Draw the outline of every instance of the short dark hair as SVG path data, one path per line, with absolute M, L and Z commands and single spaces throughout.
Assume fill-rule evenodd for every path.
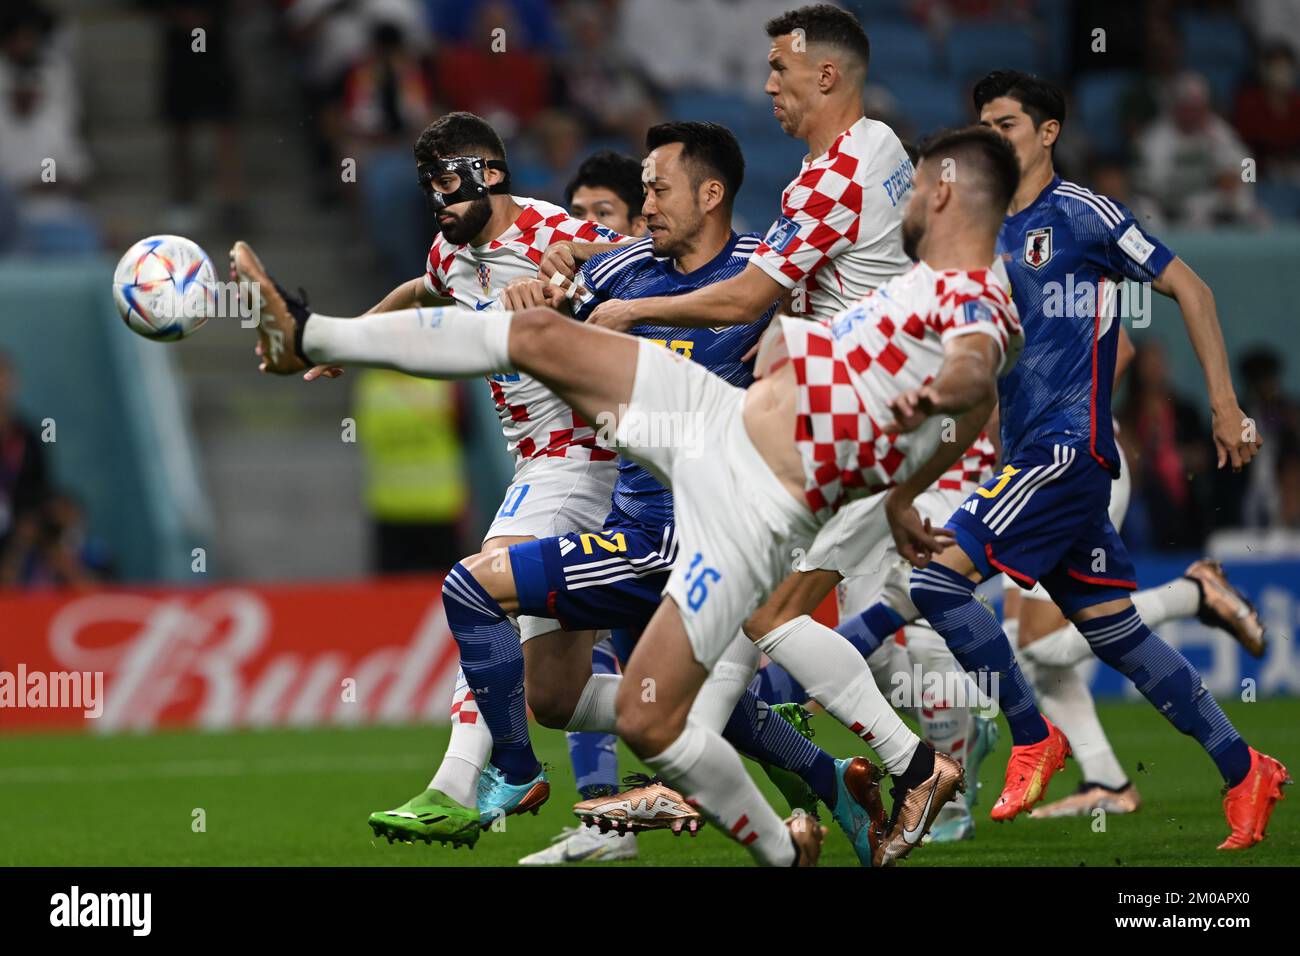
M 642 180 L 641 163 L 632 157 L 609 150 L 601 150 L 591 155 L 581 164 L 573 178 L 564 189 L 565 205 L 570 207 L 575 192 L 580 188 L 607 188 L 626 204 L 630 218 L 640 215 L 644 200 L 644 186 Z
M 870 44 L 866 33 L 854 14 L 825 3 L 804 6 L 787 12 L 768 21 L 765 27 L 767 35 L 773 39 L 802 29 L 805 42 L 829 45 L 847 54 L 857 62 L 864 77 L 870 60 Z
M 1003 219 L 1019 185 L 1020 177 L 1019 163 L 1013 148 L 1005 138 L 988 127 L 977 125 L 939 132 L 921 144 L 919 150 L 921 161 L 951 158 L 957 163 L 959 182 L 969 182 L 969 171 L 973 170 L 978 184 L 989 207 L 988 217 L 999 222 Z
M 661 146 L 676 143 L 683 144 L 682 155 L 691 170 L 692 185 L 696 187 L 710 176 L 718 178 L 723 184 L 725 192 L 724 204 L 730 209 L 743 183 L 745 163 L 740 145 L 733 133 L 726 127 L 712 122 L 680 121 L 659 124 L 650 128 L 646 136 L 647 153 Z
M 976 83 L 972 95 L 977 116 L 987 103 L 999 97 L 1007 97 L 1018 101 L 1037 129 L 1046 119 L 1053 119 L 1063 125 L 1066 113 L 1065 97 L 1062 89 L 1051 82 L 1036 75 L 1016 70 L 996 70 L 987 74 Z
M 481 156 L 485 158 L 506 160 L 505 147 L 500 137 L 488 122 L 474 114 L 463 110 L 443 115 L 424 129 L 415 143 L 414 150 L 417 163 L 427 163 L 439 158 L 467 155 Z

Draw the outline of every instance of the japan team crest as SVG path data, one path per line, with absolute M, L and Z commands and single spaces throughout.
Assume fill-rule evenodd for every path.
M 1034 269 L 1039 269 L 1049 261 L 1052 255 L 1052 227 L 1047 227 L 1028 231 L 1025 238 L 1024 263 Z

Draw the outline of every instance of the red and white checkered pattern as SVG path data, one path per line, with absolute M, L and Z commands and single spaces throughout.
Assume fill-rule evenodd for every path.
M 992 476 L 996 460 L 996 450 L 987 435 L 982 432 L 966 452 L 939 480 L 936 485 L 939 489 L 955 491 L 970 494 Z
M 786 188 L 782 196 L 782 218 L 774 224 L 750 261 L 788 289 L 803 283 L 807 291 L 812 317 L 826 320 L 890 278 L 905 272 L 912 265 L 901 246 L 901 225 L 906 195 L 911 186 L 912 166 L 897 136 L 884 124 L 863 118 L 839 135 L 826 154 L 804 162 L 800 173 Z
M 550 244 L 559 241 L 616 241 L 623 238 L 594 223 L 569 216 L 561 207 L 535 199 L 513 197 L 523 209 L 511 226 L 495 239 L 480 247 L 447 243 L 441 234 L 435 237 L 426 261 L 425 285 L 433 294 L 453 299 L 463 307 L 483 311 L 500 308 L 500 292 L 515 278 L 536 276 L 539 263 Z M 524 374 L 494 376 L 488 380 L 509 449 L 520 460 L 548 456 L 606 461 L 617 457 L 610 451 L 596 446 L 594 430 L 573 413 L 571 409 L 536 380 Z
M 992 270 L 935 272 L 922 262 L 907 273 L 892 280 L 825 324 L 784 317 L 783 330 L 799 388 L 796 440 L 805 465 L 805 495 L 812 510 L 825 519 L 850 495 L 880 491 L 901 478 L 900 467 L 908 461 L 907 473 L 932 455 L 937 438 L 922 439 L 920 432 L 894 436 L 882 430 L 893 419 L 887 403 L 899 393 L 926 385 L 940 372 L 946 340 L 969 333 L 990 334 L 998 343 L 1004 359 L 1000 374 L 1011 367 L 1023 346 L 1023 333 L 1009 293 Z M 980 465 L 986 452 L 976 446 L 961 464 L 962 481 Z

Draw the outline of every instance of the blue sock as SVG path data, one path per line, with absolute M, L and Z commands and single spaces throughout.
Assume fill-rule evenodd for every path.
M 841 623 L 834 629 L 849 641 L 857 649 L 864 659 L 868 657 L 888 639 L 907 623 L 893 608 L 882 602 L 878 602 L 860 614 Z
M 1206 689 L 1199 674 L 1184 656 L 1161 639 L 1144 624 L 1134 608 L 1130 606 L 1123 611 L 1086 621 L 1077 625 L 1099 658 L 1125 675 L 1160 713 L 1181 732 L 1195 738 L 1207 752 L 1228 784 L 1233 787 L 1244 779 L 1250 768 L 1249 749 L 1213 697 Z
M 769 661 L 767 665 L 760 669 L 749 686 L 749 690 L 766 703 L 770 705 L 785 703 L 794 703 L 803 704 L 809 699 L 805 690 L 799 682 L 783 668 L 774 662 Z
M 942 565 L 932 564 L 912 571 L 910 595 L 917 608 L 935 630 L 942 635 L 949 649 L 965 671 L 971 674 L 986 674 L 996 677 L 998 703 L 1010 726 L 1014 746 L 1041 742 L 1049 733 L 1023 674 L 1017 664 L 1011 646 L 996 617 L 974 597 L 975 584 L 962 575 Z
M 537 774 L 539 763 L 531 747 L 524 694 L 524 659 L 517 631 L 501 608 L 461 564 L 457 563 L 445 578 L 442 591 L 444 609 L 449 626 L 459 646 L 461 666 L 480 712 L 493 736 L 492 763 L 502 771 L 510 784 L 523 784 Z
M 571 763 L 573 768 L 578 791 L 583 800 L 617 793 L 617 755 L 615 735 L 596 732 L 568 732 L 566 736 Z M 617 674 L 615 653 L 608 639 L 594 646 L 592 656 L 592 670 L 594 674 Z
M 832 757 L 801 734 L 783 718 L 771 712 L 768 704 L 748 689 L 733 710 L 722 735 L 738 750 L 752 758 L 798 774 L 830 808 L 834 808 L 836 796 L 836 767 Z

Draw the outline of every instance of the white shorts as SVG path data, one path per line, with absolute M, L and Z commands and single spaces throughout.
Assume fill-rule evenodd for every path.
M 811 547 L 796 561 L 795 569 L 799 571 L 832 570 L 846 579 L 864 576 L 878 576 L 899 560 L 883 506 L 884 492 L 872 496 L 856 499 L 843 505 L 819 531 Z M 960 491 L 932 488 L 916 497 L 914 505 L 922 519 L 929 518 L 933 527 L 942 527 L 968 495 Z
M 709 671 L 736 637 L 746 619 L 790 571 L 794 549 L 809 546 L 818 526 L 812 512 L 782 485 L 755 448 L 744 427 L 742 411 L 745 393 L 697 364 L 658 345 L 641 340 L 631 402 L 619 422 L 618 440 L 625 453 L 661 477 L 673 492 L 679 554 L 664 591 L 677 605 L 696 660 Z M 673 424 L 665 427 L 684 440 L 653 442 L 667 431 L 654 425 L 660 415 Z
M 1108 513 L 1111 523 L 1118 532 L 1121 528 L 1125 518 L 1131 495 L 1131 472 L 1121 446 L 1116 441 L 1120 469 L 1119 476 L 1112 482 Z M 1023 592 L 1023 599 L 1052 602 L 1051 596 L 1040 583 L 1036 582 L 1033 587 Z M 1004 591 L 1020 588 L 1009 575 L 1003 574 Z
M 544 538 L 602 527 L 611 507 L 612 494 L 617 475 L 617 461 L 597 461 L 544 456 L 525 460 L 519 465 L 485 538 L 509 536 Z

